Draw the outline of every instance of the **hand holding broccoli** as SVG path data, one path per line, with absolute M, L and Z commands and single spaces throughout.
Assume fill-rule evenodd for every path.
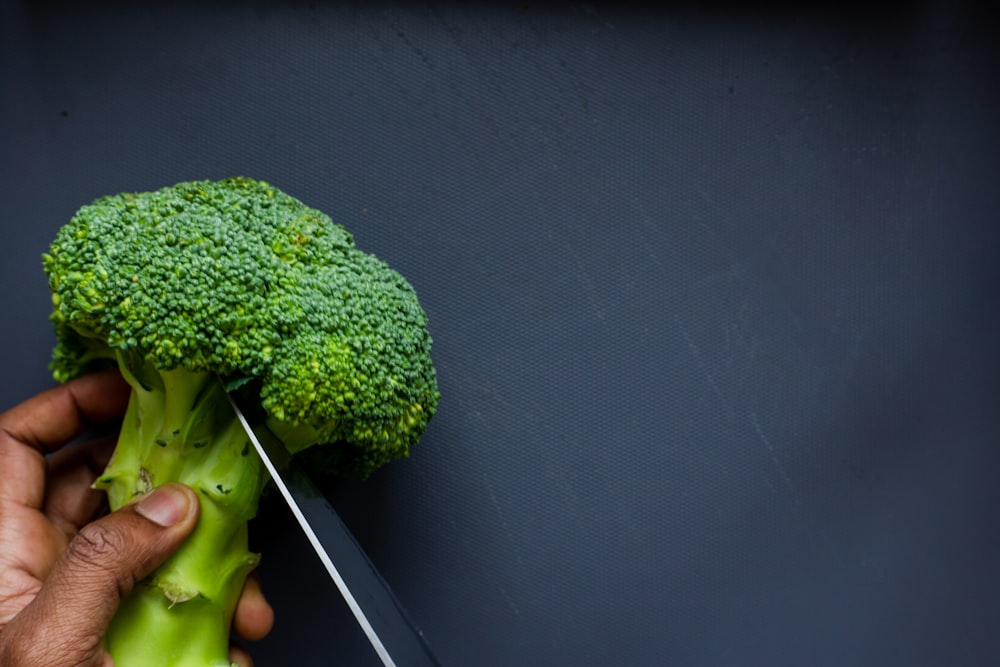
M 259 557 L 248 550 L 248 525 L 269 478 L 232 409 L 222 383 L 259 408 L 255 416 L 294 454 L 307 450 L 331 472 L 363 478 L 389 461 L 407 456 L 436 410 L 438 393 L 426 316 L 407 280 L 383 262 L 355 247 L 352 235 L 321 212 L 261 181 L 234 179 L 180 183 L 157 191 L 106 196 L 84 207 L 60 230 L 43 260 L 53 300 L 52 320 L 57 338 L 51 369 L 62 382 L 101 368 L 117 367 L 131 389 L 115 452 L 94 486 L 106 491 L 111 508 L 117 510 L 165 483 L 180 482 L 195 490 L 201 515 L 190 539 L 125 597 L 102 641 L 118 667 L 229 667 L 228 639 L 241 589 Z
M 102 494 L 89 487 L 110 453 L 109 442 L 95 441 L 71 447 L 63 447 L 89 425 L 118 417 L 124 411 L 130 389 L 114 371 L 86 376 L 39 395 L 0 416 L 0 654 L 0 664 L 22 667 L 97 667 L 109 664 L 101 639 L 123 595 L 173 553 L 195 527 L 200 509 L 194 493 L 185 486 L 171 483 L 108 516 L 93 521 L 107 504 Z M 253 579 L 238 603 L 233 626 L 248 639 L 257 639 L 269 631 L 274 616 Z M 229 658 L 244 667 L 251 664 L 244 652 L 234 648 Z

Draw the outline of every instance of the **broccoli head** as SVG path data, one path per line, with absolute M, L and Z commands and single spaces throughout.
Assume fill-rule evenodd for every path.
M 350 233 L 319 211 L 261 181 L 237 178 L 220 181 L 186 182 L 152 192 L 107 196 L 81 208 L 57 235 L 43 261 L 52 294 L 56 339 L 51 370 L 60 382 L 114 364 L 133 388 L 115 454 L 95 486 L 107 490 L 113 510 L 166 481 L 180 481 L 201 492 L 203 516 L 190 540 L 124 602 L 104 641 L 120 667 L 227 665 L 228 626 L 243 583 L 258 558 L 247 550 L 247 521 L 254 516 L 267 475 L 230 408 L 222 385 L 249 395 L 260 408 L 260 416 L 292 454 L 322 444 L 323 460 L 338 475 L 362 478 L 389 461 L 407 456 L 436 410 L 438 394 L 426 317 L 409 282 L 379 259 L 356 248 Z

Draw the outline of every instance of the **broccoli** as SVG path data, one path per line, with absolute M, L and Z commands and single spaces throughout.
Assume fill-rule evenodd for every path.
M 197 528 L 181 549 L 125 599 L 104 640 L 118 667 L 226 667 L 231 617 L 246 577 L 259 560 L 248 548 L 248 522 L 254 515 L 268 476 L 230 407 L 223 386 L 250 395 L 266 423 L 292 454 L 321 443 L 324 463 L 337 475 L 363 478 L 383 464 L 408 455 L 434 413 L 439 399 L 426 316 L 408 282 L 383 262 L 357 248 L 350 233 L 323 214 L 262 181 L 236 178 L 219 181 L 186 182 L 152 192 L 109 195 L 81 208 L 58 233 L 43 261 L 52 293 L 56 345 L 50 366 L 60 382 L 106 366 L 117 366 L 133 389 L 114 454 L 94 487 L 106 490 L 112 510 L 168 481 L 181 481 L 199 492 L 202 510 Z

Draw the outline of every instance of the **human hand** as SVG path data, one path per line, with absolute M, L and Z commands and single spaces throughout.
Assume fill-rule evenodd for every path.
M 0 416 L 0 665 L 15 667 L 111 667 L 113 662 L 100 641 L 122 598 L 178 548 L 197 523 L 199 504 L 194 492 L 180 484 L 169 484 L 100 519 L 107 509 L 105 494 L 89 487 L 106 464 L 115 443 L 107 439 L 66 446 L 93 425 L 110 421 L 124 414 L 130 389 L 117 372 L 109 371 L 86 376 L 41 393 Z M 233 631 L 245 639 L 256 640 L 270 632 L 274 614 L 262 595 L 257 577 L 249 578 L 233 618 Z M 243 667 L 253 665 L 249 655 L 233 646 L 230 659 Z

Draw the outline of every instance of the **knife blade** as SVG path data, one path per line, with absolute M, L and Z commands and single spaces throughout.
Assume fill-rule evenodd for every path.
M 349 530 L 312 481 L 299 467 L 282 444 L 264 425 L 246 417 L 254 412 L 244 408 L 240 397 L 232 392 L 226 392 L 229 400 L 247 435 L 308 540 L 380 659 L 385 667 L 440 667 L 422 634 L 411 621 L 387 584 Z

